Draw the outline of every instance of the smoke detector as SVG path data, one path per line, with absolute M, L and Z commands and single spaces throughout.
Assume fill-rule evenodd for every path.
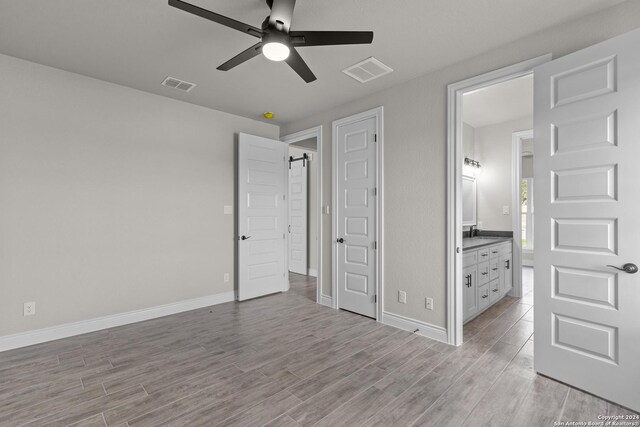
M 187 92 L 191 91 L 196 85 L 196 84 L 188 82 L 172 77 L 167 77 L 162 83 L 163 86 L 165 86 Z
M 374 57 L 370 57 L 341 71 L 342 72 L 360 82 L 365 83 L 390 73 L 394 70 L 392 69 Z

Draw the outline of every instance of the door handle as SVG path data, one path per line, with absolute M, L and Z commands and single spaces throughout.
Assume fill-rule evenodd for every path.
M 252 236 L 247 236 L 243 235 L 239 238 L 242 240 L 246 240 L 250 238 Z
M 611 267 L 621 271 L 623 271 L 630 274 L 633 274 L 638 272 L 638 266 L 632 263 L 627 263 L 622 266 L 622 268 L 611 265 L 607 265 L 607 267 Z
M 338 238 L 337 241 L 339 243 L 344 243 L 344 239 L 342 238 Z

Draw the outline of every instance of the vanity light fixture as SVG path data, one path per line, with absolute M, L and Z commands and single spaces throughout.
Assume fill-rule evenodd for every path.
M 480 168 L 481 166 L 479 161 L 474 160 L 467 157 L 465 157 L 464 161 L 464 165 L 467 166 L 471 166 L 476 168 Z

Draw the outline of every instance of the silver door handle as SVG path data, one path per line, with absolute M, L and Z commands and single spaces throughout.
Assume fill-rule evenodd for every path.
M 252 236 L 247 236 L 243 235 L 239 238 L 242 240 L 246 240 L 250 238 Z
M 622 266 L 622 268 L 611 265 L 607 265 L 607 267 L 611 267 L 621 271 L 623 271 L 630 274 L 634 274 L 638 272 L 638 266 L 632 263 L 627 263 Z

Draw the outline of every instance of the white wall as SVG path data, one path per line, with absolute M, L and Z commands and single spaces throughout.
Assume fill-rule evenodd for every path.
M 0 276 L 0 336 L 164 304 L 233 290 L 234 252 L 234 215 L 223 215 L 223 205 L 234 204 L 234 157 L 235 133 L 246 132 L 277 139 L 280 131 L 277 127 L 2 55 L 0 55 Z M 36 316 L 22 316 L 23 302 L 36 301 Z M 232 281 L 223 284 L 223 273 L 232 273 Z
M 384 105 L 385 147 L 385 223 L 384 298 L 386 311 L 440 326 L 445 326 L 446 256 L 445 252 L 446 210 L 446 137 L 447 85 L 486 72 L 551 52 L 558 57 L 630 30 L 640 26 L 640 1 L 632 0 L 597 14 L 589 15 L 576 21 L 557 26 L 468 60 L 422 76 L 405 83 L 283 126 L 281 135 L 285 135 L 322 124 L 326 135 L 331 135 L 331 121 L 379 106 Z M 330 215 L 322 215 L 324 230 L 323 294 L 331 295 L 331 256 L 332 240 Z M 331 189 L 331 137 L 327 136 L 324 142 L 323 204 L 332 204 Z M 397 303 L 397 294 L 400 289 L 408 292 L 407 304 Z M 424 310 L 424 300 L 426 296 L 434 298 L 434 311 Z
M 295 157 L 300 157 L 305 153 L 313 157 L 313 160 L 308 161 L 308 202 L 307 206 L 308 212 L 308 226 L 307 241 L 308 247 L 307 251 L 308 255 L 308 268 L 317 274 L 318 264 L 317 235 L 317 219 L 318 215 L 317 198 L 317 174 L 318 170 L 317 163 L 317 155 L 315 150 L 305 149 L 294 146 L 289 146 L 289 155 Z
M 477 217 L 478 223 L 482 223 L 482 230 L 512 231 L 511 195 L 512 191 L 512 136 L 514 132 L 532 129 L 533 125 L 533 117 L 482 127 L 475 128 L 475 157 L 481 164 L 481 172 L 477 178 Z M 503 206 L 508 206 L 509 214 L 503 215 Z

